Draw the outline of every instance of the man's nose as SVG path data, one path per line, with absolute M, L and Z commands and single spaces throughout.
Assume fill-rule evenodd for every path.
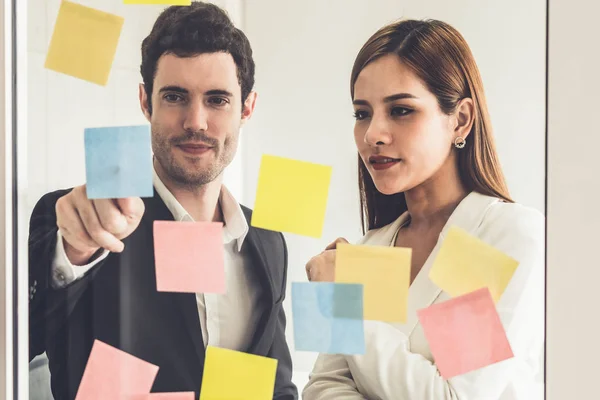
M 201 102 L 194 101 L 188 106 L 185 117 L 184 125 L 184 129 L 191 132 L 206 131 L 208 128 L 208 111 Z

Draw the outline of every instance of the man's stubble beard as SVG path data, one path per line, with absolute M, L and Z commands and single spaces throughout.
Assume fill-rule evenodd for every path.
M 154 154 L 158 162 L 168 178 L 178 186 L 192 190 L 212 182 L 219 177 L 234 158 L 237 148 L 238 141 L 236 137 L 227 137 L 222 147 L 216 140 L 209 144 L 214 146 L 210 151 L 215 152 L 214 161 L 206 170 L 200 170 L 192 172 L 176 162 L 176 159 L 171 149 L 176 146 L 177 140 L 173 144 L 173 140 L 163 139 L 161 135 L 153 133 L 152 138 Z M 209 142 L 204 134 L 190 134 L 186 138 L 191 138 L 195 136 L 200 136 L 200 139 Z

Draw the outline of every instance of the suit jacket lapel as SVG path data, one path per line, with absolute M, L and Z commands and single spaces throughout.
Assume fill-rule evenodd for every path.
M 165 292 L 164 295 L 171 298 L 175 308 L 177 309 L 184 321 L 189 335 L 192 342 L 199 361 L 202 366 L 205 355 L 205 351 L 198 311 L 196 297 L 195 293 L 169 293 Z M 154 191 L 154 198 L 144 198 L 146 209 L 143 220 L 146 225 L 146 229 L 149 229 L 152 234 L 149 236 L 153 238 L 153 223 L 156 220 L 174 220 L 173 216 L 168 209 L 156 191 Z M 152 243 L 151 249 L 154 253 L 154 244 Z M 155 264 L 151 265 L 154 269 Z
M 263 313 L 258 322 L 249 350 L 252 354 L 266 354 L 265 342 L 267 335 L 265 335 L 265 330 L 273 308 L 275 288 L 272 273 L 273 263 L 270 256 L 271 253 L 265 251 L 261 236 L 264 231 L 250 226 L 251 218 L 251 214 L 249 210 L 243 209 L 249 226 L 249 231 L 243 246 L 248 248 L 252 261 L 251 263 L 256 274 L 256 280 L 261 286 L 262 291 L 261 302 L 261 308 L 254 311 Z

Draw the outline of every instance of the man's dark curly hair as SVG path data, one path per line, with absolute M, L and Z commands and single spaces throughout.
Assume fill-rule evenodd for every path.
M 242 105 L 253 88 L 255 68 L 250 44 L 244 33 L 235 27 L 225 11 L 215 5 L 198 1 L 193 1 L 190 6 L 172 6 L 165 9 L 158 17 L 149 35 L 143 40 L 141 48 L 142 60 L 140 70 L 148 100 L 149 111 L 152 112 L 151 98 L 153 91 L 153 85 L 159 58 L 164 54 L 171 53 L 179 57 L 191 57 L 205 53 L 225 52 L 230 54 L 236 64 L 238 80 L 241 87 Z

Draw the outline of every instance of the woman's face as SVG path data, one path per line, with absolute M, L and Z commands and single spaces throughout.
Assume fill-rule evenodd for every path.
M 454 159 L 452 148 L 455 137 L 455 119 L 443 113 L 439 108 L 436 97 L 428 90 L 420 79 L 393 54 L 389 54 L 370 63 L 360 72 L 354 87 L 354 105 L 356 121 L 354 131 L 355 140 L 359 153 L 371 176 L 377 189 L 384 194 L 393 194 L 410 190 L 429 180 L 444 167 L 453 163 Z

